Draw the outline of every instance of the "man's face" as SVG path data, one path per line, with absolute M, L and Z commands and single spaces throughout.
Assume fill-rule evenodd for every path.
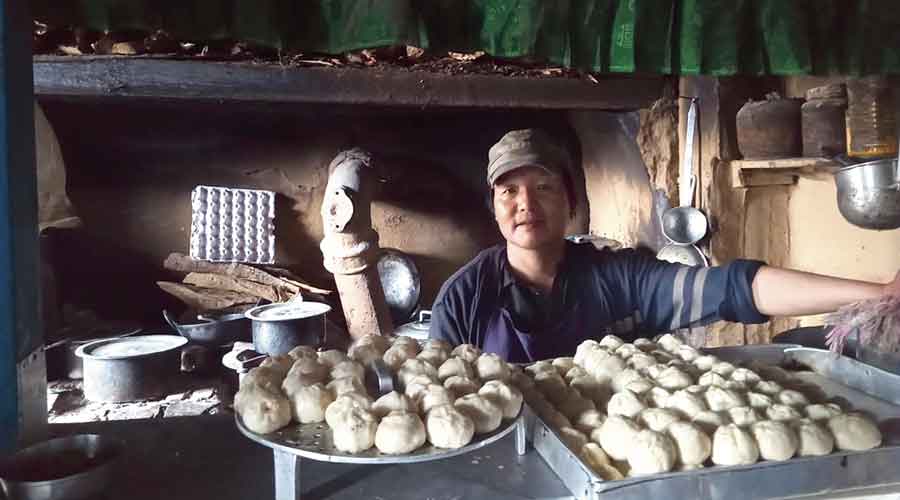
M 536 166 L 527 166 L 512 171 L 500 177 L 493 185 L 493 199 L 495 218 L 502 234 L 508 243 L 524 249 L 535 250 L 548 245 L 558 244 L 563 239 L 569 214 L 569 207 L 566 192 L 561 177 Z

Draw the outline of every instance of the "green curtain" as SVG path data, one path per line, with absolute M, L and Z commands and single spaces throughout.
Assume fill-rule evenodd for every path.
M 438 51 L 483 51 L 497 57 L 543 59 L 555 64 L 600 72 L 733 75 L 844 74 L 900 73 L 900 0 L 70 0 L 32 0 L 33 17 L 52 26 L 81 26 L 101 31 L 164 29 L 179 39 L 195 41 L 229 39 L 246 41 L 277 49 L 332 54 L 387 45 L 412 45 Z

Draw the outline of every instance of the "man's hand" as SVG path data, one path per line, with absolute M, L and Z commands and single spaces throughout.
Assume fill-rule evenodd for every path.
M 900 297 L 900 272 L 898 272 L 893 281 L 889 283 L 884 286 L 884 295 L 891 296 Z

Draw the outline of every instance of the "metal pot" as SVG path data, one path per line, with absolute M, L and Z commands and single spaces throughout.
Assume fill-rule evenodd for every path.
M 837 188 L 837 200 L 839 209 L 844 218 L 852 224 L 866 229 L 885 230 L 900 228 L 900 170 L 895 159 L 883 159 L 840 168 L 834 175 Z
M 251 327 L 250 322 L 243 313 L 224 314 L 216 316 L 210 316 L 198 317 L 198 323 L 179 323 L 164 309 L 163 316 L 166 322 L 181 335 L 193 343 L 210 346 L 220 346 L 232 343 L 236 341 L 249 341 L 251 337 Z
M 419 312 L 417 321 L 413 321 L 396 327 L 394 331 L 394 335 L 399 336 L 407 336 L 415 339 L 421 341 L 427 340 L 429 336 L 431 314 L 431 310 L 423 310 Z
M 244 313 L 251 322 L 252 334 L 254 349 L 257 353 L 272 355 L 281 355 L 300 345 L 318 347 L 325 342 L 326 322 L 326 315 L 332 308 L 327 304 L 316 302 L 290 302 L 258 306 Z
M 123 338 L 103 339 L 83 345 L 77 349 L 76 355 L 83 360 L 84 396 L 91 401 L 116 402 L 143 400 L 166 395 L 169 391 L 169 379 L 180 372 L 181 359 L 180 348 L 187 344 L 187 339 L 174 335 L 143 335 Z

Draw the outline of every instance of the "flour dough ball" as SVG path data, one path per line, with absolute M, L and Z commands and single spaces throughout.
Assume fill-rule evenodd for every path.
M 672 393 L 666 389 L 659 387 L 654 387 L 644 395 L 644 396 L 651 406 L 658 408 L 667 408 L 669 399 L 672 395 Z
M 762 380 L 754 386 L 753 391 L 771 396 L 775 396 L 785 389 L 778 383 L 773 381 Z
M 312 385 L 299 387 L 297 390 L 288 395 L 290 400 L 293 420 L 302 424 L 311 423 L 316 423 L 324 421 L 326 408 L 334 401 L 335 397 L 334 393 L 321 383 L 317 383 Z
M 694 382 L 690 375 L 689 375 L 682 370 L 676 367 L 669 367 L 661 372 L 656 378 L 656 382 L 662 387 L 669 390 L 676 390 L 683 389 L 693 384 Z
M 655 342 L 665 350 L 669 352 L 674 352 L 678 350 L 681 346 L 685 345 L 683 341 L 671 334 L 664 334 Z
M 513 371 L 513 372 L 510 378 L 510 382 L 522 391 L 531 390 L 535 389 L 535 384 L 532 378 L 528 375 L 520 371 Z
M 476 393 L 467 395 L 457 399 L 453 404 L 458 410 L 471 418 L 475 426 L 475 430 L 476 434 L 481 434 L 493 432 L 500 426 L 503 415 L 501 407 L 496 404 L 492 401 Z
M 585 434 L 573 427 L 564 427 L 557 430 L 560 438 L 567 447 L 575 453 L 581 450 L 583 446 L 588 443 L 588 439 Z
M 356 407 L 350 407 L 340 412 L 333 417 L 332 433 L 334 446 L 337 450 L 349 453 L 358 453 L 372 447 L 375 443 L 375 438 L 378 426 L 378 419 L 367 410 Z
M 619 337 L 614 335 L 608 334 L 603 337 L 599 342 L 600 347 L 605 347 L 611 351 L 613 351 L 623 345 L 624 341 Z
M 288 355 L 296 361 L 302 358 L 308 358 L 318 360 L 319 356 L 316 350 L 309 346 L 303 345 L 295 347 L 288 352 Z
M 642 411 L 647 408 L 646 404 L 642 401 L 640 397 L 629 391 L 624 391 L 613 394 L 607 405 L 607 415 L 619 415 L 634 418 Z
M 764 411 L 768 408 L 773 405 L 773 400 L 771 396 L 757 392 L 751 391 L 747 392 L 746 396 L 749 406 Z M 760 384 L 758 384 L 757 387 L 758 388 Z
M 756 410 L 748 406 L 743 406 L 741 407 L 735 407 L 728 410 L 729 417 L 733 423 L 739 426 L 744 427 L 750 426 L 762 420 Z
M 809 405 L 809 400 L 800 392 L 795 390 L 787 389 L 778 393 L 777 400 L 782 404 L 794 407 L 804 407 Z
M 284 378 L 295 362 L 294 358 L 286 354 L 282 355 L 270 356 L 263 360 L 259 367 L 270 368 L 277 371 Z
M 678 412 L 686 418 L 691 419 L 696 414 L 708 409 L 704 397 L 690 392 L 685 389 L 682 389 L 672 394 L 665 402 L 665 407 Z
M 593 376 L 601 382 L 610 382 L 620 373 L 625 369 L 627 363 L 619 357 L 599 350 L 587 355 L 583 367 Z
M 423 349 L 432 348 L 437 348 L 448 351 L 452 351 L 453 347 L 450 343 L 444 340 L 440 339 L 427 339 L 424 344 Z
M 261 434 L 268 434 L 288 425 L 292 418 L 291 404 L 287 397 L 280 394 L 267 391 L 256 386 L 249 386 L 248 388 L 242 389 L 235 396 L 235 409 L 240 415 L 245 426 L 253 432 Z
M 561 402 L 568 394 L 567 390 L 568 388 L 564 379 L 554 370 L 553 372 L 541 371 L 534 376 L 534 380 L 537 390 L 541 392 L 549 401 L 556 403 Z
M 584 463 L 594 471 L 597 472 L 602 466 L 611 466 L 611 461 L 609 457 L 597 443 L 587 442 L 580 450 L 579 455 Z
M 589 409 L 578 415 L 572 422 L 575 428 L 588 435 L 601 426 L 606 419 L 606 415 L 601 411 L 594 409 Z
M 748 391 L 748 386 L 744 382 L 740 382 L 732 380 L 727 380 L 721 388 L 727 389 L 738 392 L 743 393 Z
M 452 376 L 460 376 L 469 378 L 473 378 L 475 375 L 472 365 L 460 358 L 452 357 L 443 362 L 438 369 L 438 377 L 441 382 Z
M 263 389 L 276 394 L 280 392 L 285 375 L 275 368 L 267 367 L 256 367 L 247 372 L 240 381 L 239 388 L 242 389 L 254 387 Z
M 311 358 L 306 357 L 296 360 L 287 374 L 285 378 L 295 378 L 301 381 L 309 381 L 303 385 L 314 383 L 325 382 L 329 376 L 329 368 L 324 364 L 319 362 L 317 358 Z
M 759 458 L 759 449 L 753 436 L 749 431 L 734 424 L 728 424 L 717 429 L 713 436 L 713 443 L 712 460 L 714 464 L 727 466 L 738 465 L 747 465 L 755 463 Z
M 360 381 L 358 378 L 352 376 L 348 376 L 332 380 L 332 381 L 327 384 L 328 389 L 332 391 L 337 397 L 347 393 L 352 392 L 363 394 L 367 392 L 364 385 Z
M 700 385 L 699 384 L 695 384 L 684 389 L 684 390 L 693 394 L 700 395 L 702 396 L 707 391 L 709 387 Z
M 637 338 L 632 344 L 639 349 L 644 352 L 649 352 L 654 350 L 658 348 L 657 344 L 651 340 L 646 338 Z
M 642 377 L 630 381 L 623 389 L 632 392 L 639 395 L 643 395 L 651 390 L 657 386 L 649 379 Z
M 329 427 L 336 428 L 340 415 L 344 414 L 352 409 L 359 409 L 369 411 L 372 405 L 372 400 L 365 395 L 350 392 L 339 396 L 326 408 L 325 415 L 325 420 Z
M 634 369 L 642 372 L 648 367 L 657 363 L 656 359 L 652 356 L 643 352 L 637 352 L 628 358 L 626 362 L 628 366 Z
M 625 343 L 614 350 L 614 353 L 621 358 L 627 361 L 628 359 L 636 353 L 641 352 L 637 347 L 629 343 Z
M 610 388 L 606 385 L 602 384 L 592 376 L 588 375 L 574 378 L 570 383 L 570 387 L 579 391 L 585 397 L 592 400 L 597 406 L 605 407 L 611 395 Z
M 679 415 L 673 411 L 661 408 L 647 408 L 640 413 L 637 420 L 648 429 L 658 432 L 662 432 L 666 430 L 669 425 L 680 420 Z
M 807 417 L 812 420 L 827 420 L 843 413 L 842 409 L 837 405 L 833 403 L 828 403 L 826 404 L 814 404 L 806 406 L 804 410 Z
M 776 421 L 787 421 L 800 419 L 804 417 L 795 408 L 783 404 L 775 403 L 765 409 L 768 419 Z
M 484 353 L 476 359 L 475 368 L 476 376 L 483 381 L 494 380 L 499 380 L 506 381 L 510 378 L 511 372 L 509 365 L 501 358 L 497 354 L 491 353 Z
M 609 456 L 615 460 L 627 460 L 628 449 L 629 450 L 641 429 L 639 425 L 630 419 L 626 417 L 615 415 L 610 415 L 599 428 L 594 430 L 591 435 L 591 439 L 600 444 L 603 449 Z
M 414 401 L 418 405 L 421 398 L 424 393 L 430 385 L 438 383 L 438 379 L 423 375 L 416 375 L 407 381 L 404 388 L 404 394 Z
M 827 422 L 828 428 L 834 437 L 836 446 L 839 450 L 848 451 L 862 451 L 872 449 L 882 444 L 882 435 L 877 426 L 872 420 L 860 414 L 849 413 L 831 417 Z
M 437 384 L 431 384 L 422 392 L 418 401 L 418 407 L 421 414 L 426 414 L 435 407 L 447 404 L 451 404 L 455 401 L 455 396 L 453 392 L 441 385 Z
M 596 409 L 595 403 L 591 400 L 582 396 L 576 389 L 568 388 L 566 390 L 566 397 L 557 404 L 557 409 L 569 419 L 571 420 L 575 418 L 583 412 L 592 409 Z
M 691 422 L 698 426 L 710 435 L 715 432 L 717 428 L 727 425 L 731 423 L 730 418 L 727 414 L 708 410 L 696 413 L 692 418 Z
M 710 386 L 723 387 L 728 380 L 728 379 L 721 375 L 714 372 L 710 371 L 701 375 L 698 380 L 698 384 L 704 386 Z
M 330 370 L 340 363 L 349 360 L 349 358 L 343 351 L 336 349 L 331 349 L 324 351 L 318 352 L 317 357 L 320 363 L 328 367 Z
M 704 394 L 708 408 L 713 411 L 726 411 L 732 408 L 747 405 L 746 399 L 738 392 L 733 390 L 712 386 Z
M 352 360 L 341 362 L 334 366 L 331 371 L 330 376 L 333 379 L 337 379 L 349 376 L 357 378 L 360 382 L 364 382 L 365 378 L 365 370 L 362 364 Z
M 734 365 L 728 362 L 718 362 L 709 370 L 720 375 L 724 377 L 729 377 L 733 373 L 735 369 Z
M 674 355 L 664 350 L 656 350 L 649 353 L 654 356 L 657 361 L 661 364 L 665 364 L 675 359 Z
M 478 390 L 478 394 L 492 401 L 500 407 L 502 411 L 503 417 L 508 419 L 518 417 L 523 403 L 523 395 L 520 390 L 513 386 L 504 382 L 497 380 L 492 380 L 487 382 Z
M 731 373 L 730 378 L 735 381 L 744 383 L 749 387 L 753 387 L 761 381 L 761 379 L 759 375 L 753 371 L 746 368 L 735 368 L 733 372 Z
M 350 350 L 350 357 L 353 358 L 352 354 L 351 354 L 354 348 L 360 347 L 368 345 L 373 347 L 379 352 L 379 356 L 385 352 L 391 345 L 391 338 L 377 334 L 366 334 L 354 342 Z
M 823 456 L 832 453 L 835 443 L 833 435 L 822 424 L 806 419 L 801 419 L 790 422 L 798 438 L 798 445 L 797 456 Z
M 554 365 L 553 367 L 552 361 L 548 360 L 540 360 L 525 367 L 524 370 L 528 373 L 533 377 L 542 372 L 548 372 L 559 373 Z
M 612 380 L 611 386 L 614 392 L 620 392 L 624 390 L 627 384 L 635 380 L 642 379 L 644 378 L 638 370 L 627 368 L 617 374 Z
M 672 439 L 676 446 L 677 452 L 677 463 L 684 465 L 701 465 L 710 457 L 712 450 L 712 441 L 709 436 L 698 426 L 692 423 L 679 421 L 671 423 L 666 429 L 666 434 Z
M 402 343 L 393 345 L 383 354 L 382 358 L 384 362 L 391 370 L 397 372 L 404 362 L 417 356 L 417 348 L 409 344 Z
M 646 367 L 643 369 L 643 373 L 650 378 L 655 380 L 662 372 L 669 367 L 662 363 L 657 363 Z
M 413 346 L 418 350 L 419 346 L 419 342 L 414 338 L 409 336 L 403 335 L 391 337 L 391 346 L 400 345 L 409 345 Z
M 551 406 L 545 407 L 538 414 L 545 423 L 553 429 L 559 429 L 567 427 L 572 427 L 571 421 L 563 414 Z
M 564 378 L 567 383 L 571 384 L 571 381 L 579 377 L 590 376 L 590 374 L 583 368 L 581 366 L 575 365 L 565 373 Z
M 438 380 L 438 373 L 436 368 L 428 362 L 420 359 L 414 358 L 416 359 L 409 359 L 403 363 L 398 371 L 398 377 L 400 381 L 404 386 L 410 382 L 415 377 L 419 375 L 424 375 L 434 380 Z
M 675 354 L 682 360 L 686 362 L 691 363 L 696 359 L 701 356 L 701 353 L 696 349 L 690 346 L 685 345 L 678 348 Z
M 631 469 L 631 475 L 642 475 L 669 472 L 674 466 L 677 455 L 677 448 L 673 441 L 663 433 L 651 430 L 642 430 L 637 436 L 627 455 L 628 463 Z
M 429 362 L 433 367 L 439 367 L 450 358 L 450 349 L 443 349 L 435 347 L 427 347 L 420 352 L 419 352 L 416 358 Z
M 566 373 L 573 367 L 575 366 L 574 359 L 573 357 L 557 357 L 551 361 L 551 365 L 555 368 L 560 375 L 561 376 L 565 377 Z
M 374 444 L 380 452 L 393 455 L 409 453 L 417 449 L 425 443 L 427 436 L 425 425 L 417 414 L 412 412 L 393 411 L 382 418 L 378 425 L 375 433 Z
M 457 396 L 460 397 L 469 394 L 478 392 L 481 386 L 477 380 L 471 378 L 459 376 L 452 376 L 445 379 L 443 385 Z
M 471 364 L 476 362 L 477 359 L 482 353 L 481 349 L 471 344 L 462 344 L 455 347 L 451 352 L 451 356 L 460 358 Z
M 690 362 L 699 370 L 703 372 L 708 372 L 719 360 L 716 356 L 712 355 L 703 355 L 698 357 Z
M 760 457 L 765 460 L 772 460 L 781 461 L 786 460 L 794 456 L 797 451 L 799 443 L 793 428 L 784 422 L 767 420 L 755 423 L 750 427 L 753 435 L 756 440 L 759 450 Z
M 475 425 L 472 419 L 460 411 L 453 405 L 444 405 L 431 410 L 426 417 L 426 429 L 428 441 L 434 446 L 439 448 L 454 449 L 460 448 L 468 444 L 472 440 L 475 430 Z
M 605 350 L 596 340 L 588 339 L 579 344 L 576 349 L 573 359 L 575 364 L 584 367 L 585 358 L 589 354 L 601 350 Z
M 370 344 L 363 344 L 352 346 L 348 352 L 349 358 L 365 366 L 370 364 L 377 359 L 381 359 L 384 353 L 387 349 L 383 351 L 379 349 L 376 345 Z
M 371 409 L 372 413 L 378 417 L 381 418 L 390 413 L 395 411 L 404 412 L 416 412 L 418 408 L 414 401 L 407 396 L 396 391 L 392 391 L 381 396 L 372 404 Z

